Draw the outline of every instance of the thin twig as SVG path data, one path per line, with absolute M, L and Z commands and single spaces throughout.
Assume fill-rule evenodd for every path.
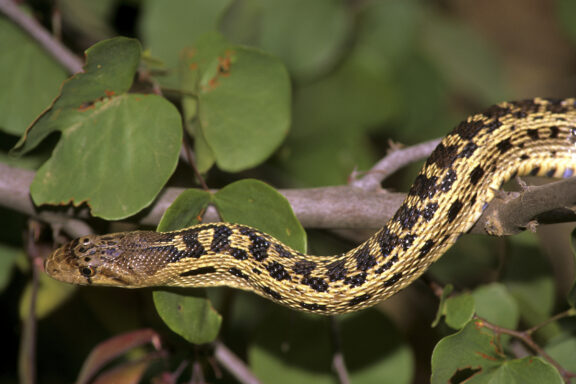
M 190 147 L 190 141 L 188 137 L 184 131 L 183 142 L 183 150 L 186 156 L 187 161 L 189 165 L 192 169 L 196 178 L 204 191 L 210 191 L 203 177 L 196 166 L 195 160 Z
M 82 60 L 57 40 L 39 23 L 32 17 L 19 8 L 13 0 L 0 0 L 0 12 L 26 32 L 37 42 L 56 60 L 71 74 L 82 72 L 83 68 Z
M 333 368 L 337 375 L 340 384 L 349 384 L 350 382 L 348 371 L 345 363 L 341 340 L 341 334 L 339 325 L 337 317 L 332 316 L 330 317 L 331 329 L 331 337 L 333 348 L 333 358 L 332 362 Z
M 240 382 L 244 384 L 258 384 L 260 382 L 254 374 L 250 370 L 243 361 L 239 358 L 220 341 L 216 341 L 214 344 L 214 356 L 219 363 L 225 368 Z
M 534 326 L 524 331 L 526 334 L 531 335 L 535 332 L 544 327 L 563 318 L 567 317 L 576 316 L 576 309 L 574 308 L 570 308 L 565 311 L 559 313 L 547 319 L 541 323 Z
M 519 331 L 498 326 L 480 317 L 475 316 L 476 322 L 478 326 L 492 330 L 498 338 L 502 334 L 509 335 L 521 341 L 535 353 L 543 358 L 556 368 L 566 383 L 570 383 L 571 378 L 576 378 L 576 374 L 569 371 L 564 368 L 531 338 L 531 334 L 527 331 Z
M 37 294 L 39 285 L 38 260 L 42 260 L 42 256 L 37 244 L 37 234 L 39 234 L 38 223 L 30 219 L 26 239 L 26 249 L 29 259 L 32 273 L 31 280 L 32 285 L 31 288 L 28 314 L 24 322 L 21 343 L 21 347 L 19 359 L 19 368 L 20 382 L 27 384 L 35 384 L 37 376 L 36 373 L 36 343 L 37 327 L 36 310 Z
M 439 143 L 441 139 L 435 139 L 430 141 L 425 142 L 412 146 L 395 150 L 390 153 L 373 166 L 362 178 L 356 179 L 351 181 L 349 185 L 366 190 L 380 189 L 380 183 L 387 177 L 395 172 L 399 169 L 411 163 L 429 156 Z

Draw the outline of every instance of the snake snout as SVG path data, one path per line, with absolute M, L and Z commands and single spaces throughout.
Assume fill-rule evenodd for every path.
M 75 284 L 87 284 L 86 280 L 81 277 L 78 272 L 78 264 L 74 257 L 73 258 L 70 252 L 70 243 L 69 243 L 56 249 L 48 256 L 44 262 L 44 268 L 46 273 L 53 278 L 60 281 Z

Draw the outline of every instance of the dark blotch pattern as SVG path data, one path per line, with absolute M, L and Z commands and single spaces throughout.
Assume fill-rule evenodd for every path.
M 290 252 L 286 250 L 283 246 L 279 244 L 275 244 L 274 247 L 279 256 L 283 258 L 292 258 L 293 256 Z
M 416 178 L 408 194 L 413 196 L 417 196 L 422 199 L 433 198 L 437 191 L 436 183 L 438 179 L 435 175 L 429 178 L 423 174 L 419 174 Z
M 477 185 L 478 182 L 483 176 L 485 172 L 481 165 L 477 165 L 472 171 L 470 174 L 470 183 L 473 185 Z
M 475 192 L 471 197 L 469 202 L 470 206 L 472 206 L 476 203 L 477 195 Z
M 368 294 L 364 294 L 359 296 L 358 296 L 350 300 L 348 303 L 349 306 L 354 306 L 366 301 L 370 299 L 372 295 Z
M 520 157 L 521 160 L 525 160 L 529 159 L 529 155 L 525 154 L 522 154 Z
M 302 278 L 301 282 L 306 285 L 310 286 L 313 289 L 318 292 L 323 292 L 327 291 L 329 286 L 327 282 L 321 278 L 317 277 L 310 277 L 306 276 Z
M 459 145 L 451 145 L 447 147 L 440 143 L 432 153 L 425 164 L 429 165 L 434 164 L 441 168 L 447 168 L 451 166 L 457 157 Z
M 216 269 L 213 267 L 203 267 L 187 271 L 179 274 L 182 277 L 194 276 L 212 273 L 216 272 Z
M 443 192 L 448 192 L 451 188 L 453 184 L 456 180 L 457 179 L 457 175 L 455 171 L 451 169 L 447 171 L 445 176 L 442 180 L 440 184 L 440 190 Z
M 476 150 L 478 147 L 478 145 L 473 142 L 468 142 L 462 150 L 458 155 L 459 158 L 468 158 L 473 155 L 473 154 Z
M 462 139 L 467 140 L 471 140 L 477 135 L 479 131 L 485 128 L 484 121 L 473 121 L 469 122 L 467 121 L 463 121 L 458 125 L 454 131 L 455 134 L 459 135 Z
M 326 311 L 327 308 L 326 305 L 313 303 L 308 303 L 300 302 L 299 305 L 303 308 L 307 310 L 314 311 Z
M 206 253 L 204 248 L 198 240 L 198 232 L 194 230 L 183 231 L 182 235 L 182 240 L 186 246 L 186 251 L 184 257 L 198 258 Z
M 232 235 L 232 230 L 225 226 L 220 225 L 220 226 L 213 226 L 214 232 L 213 239 L 211 245 L 211 249 L 215 252 L 220 252 L 228 248 L 230 244 L 229 240 L 229 236 Z
M 236 248 L 231 248 L 230 251 L 230 255 L 234 257 L 235 259 L 240 260 L 246 260 L 248 257 L 247 253 L 244 250 Z
M 268 271 L 271 277 L 278 281 L 287 280 L 291 280 L 291 276 L 290 275 L 284 267 L 283 265 L 277 262 L 272 262 L 265 267 Z
M 404 251 L 408 250 L 410 248 L 417 236 L 413 234 L 407 234 L 402 240 L 402 247 Z
M 428 203 L 426 207 L 422 210 L 421 214 L 423 218 L 427 221 L 431 220 L 433 217 L 438 208 L 438 203 L 434 202 L 435 203 Z
M 526 132 L 529 138 L 533 140 L 538 140 L 539 138 L 539 136 L 538 129 L 528 129 Z
M 558 137 L 560 129 L 556 126 L 552 126 L 548 129 L 550 129 L 550 138 L 554 138 L 553 139 Z
M 245 280 L 249 280 L 249 276 L 238 269 L 233 267 L 228 270 L 228 272 L 231 274 L 237 277 L 241 278 Z
M 396 256 L 394 256 L 388 261 L 382 265 L 382 266 L 375 270 L 376 275 L 377 274 L 380 274 L 388 270 L 398 261 L 398 257 Z
M 241 233 L 248 236 L 251 242 L 249 249 L 250 254 L 258 261 L 264 261 L 268 256 L 267 252 L 269 247 L 270 247 L 270 243 L 263 237 L 258 234 L 252 230 L 248 228 L 242 228 Z
M 316 267 L 317 266 L 315 262 L 311 261 L 303 260 L 305 261 L 300 261 L 296 262 L 292 268 L 292 269 L 296 274 L 303 275 L 309 275 Z
M 412 229 L 420 217 L 420 213 L 418 209 L 414 207 L 410 207 L 405 204 L 403 204 L 398 210 L 393 218 L 400 223 L 403 229 Z
M 264 292 L 272 297 L 277 300 L 282 300 L 282 296 L 277 292 L 266 286 L 262 287 L 262 289 L 263 293 Z
M 538 166 L 534 168 L 533 168 L 529 174 L 532 176 L 534 176 L 538 175 L 539 172 L 541 168 Z
M 512 145 L 509 138 L 506 139 L 501 141 L 497 144 L 497 148 L 500 152 L 502 154 L 506 153 L 506 152 L 512 148 Z
M 175 262 L 183 258 L 187 257 L 191 257 L 188 250 L 184 251 L 180 251 L 175 246 L 169 245 L 164 245 L 162 246 L 151 246 L 145 249 L 140 252 L 146 255 L 151 254 L 160 254 L 164 255 L 162 259 L 168 263 Z M 95 253 L 95 249 L 89 253 L 91 255 Z M 159 267 L 159 265 L 156 266 Z M 149 271 L 152 272 L 152 270 Z
M 350 285 L 350 287 L 358 287 L 364 284 L 366 280 L 367 274 L 364 272 L 351 276 L 347 277 L 344 281 L 344 284 Z
M 348 272 L 347 268 L 345 268 L 345 259 L 341 259 L 330 263 L 327 266 L 327 274 L 331 282 L 341 280 L 345 278 Z
M 452 223 L 459 213 L 463 205 L 461 201 L 459 200 L 455 200 L 451 205 L 448 212 L 448 222 Z
M 381 252 L 385 257 L 390 255 L 390 254 L 400 243 L 400 239 L 397 235 L 392 233 L 386 228 L 386 229 L 380 232 L 376 239 L 379 244 L 381 248 Z
M 396 273 L 390 278 L 383 283 L 384 287 L 388 287 L 392 286 L 398 282 L 401 278 L 402 277 L 402 273 L 400 272 Z
M 549 98 L 551 99 L 546 99 L 549 103 L 547 109 L 553 113 L 563 114 L 567 112 L 569 108 L 565 105 L 563 105 L 563 100 L 561 99 L 553 99 Z
M 354 255 L 357 263 L 357 269 L 361 271 L 365 271 L 371 268 L 376 265 L 376 261 L 375 257 L 370 254 L 370 249 L 368 245 L 358 249 Z
M 421 258 L 426 256 L 431 250 L 435 244 L 435 241 L 428 239 L 421 248 L 420 251 L 419 257 Z

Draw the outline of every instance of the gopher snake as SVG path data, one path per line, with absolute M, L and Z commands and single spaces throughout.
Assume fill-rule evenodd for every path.
M 555 100 L 538 98 L 519 102 L 505 102 L 470 117 L 445 137 L 428 159 L 410 189 L 407 197 L 392 219 L 366 242 L 344 254 L 327 257 L 308 256 L 291 249 L 265 233 L 242 225 L 223 223 L 202 224 L 178 231 L 164 233 L 140 231 L 85 237 L 74 240 L 58 249 L 46 260 L 45 271 L 56 279 L 76 284 L 104 285 L 134 288 L 149 286 L 175 286 L 186 287 L 227 286 L 252 291 L 262 296 L 295 309 L 326 314 L 341 313 L 358 310 L 375 304 L 404 288 L 418 277 L 473 225 L 501 185 L 515 175 L 534 175 L 552 177 L 571 177 L 576 169 L 576 99 Z

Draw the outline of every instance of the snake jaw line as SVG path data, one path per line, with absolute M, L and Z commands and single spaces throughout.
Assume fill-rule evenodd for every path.
M 571 177 L 576 170 L 576 99 L 558 100 L 537 98 L 532 100 L 501 103 L 468 118 L 445 137 L 428 159 L 412 185 L 404 202 L 387 224 L 364 243 L 342 255 L 322 257 L 301 254 L 268 235 L 252 228 L 236 224 L 221 223 L 203 224 L 173 232 L 163 233 L 141 231 L 80 238 L 56 250 L 46 261 L 46 272 L 56 279 L 76 284 L 108 285 L 132 288 L 151 286 L 205 287 L 225 285 L 254 292 L 268 299 L 295 309 L 322 314 L 345 313 L 365 308 L 389 297 L 413 282 L 461 236 L 472 227 L 504 182 L 517 175 L 557 177 Z

